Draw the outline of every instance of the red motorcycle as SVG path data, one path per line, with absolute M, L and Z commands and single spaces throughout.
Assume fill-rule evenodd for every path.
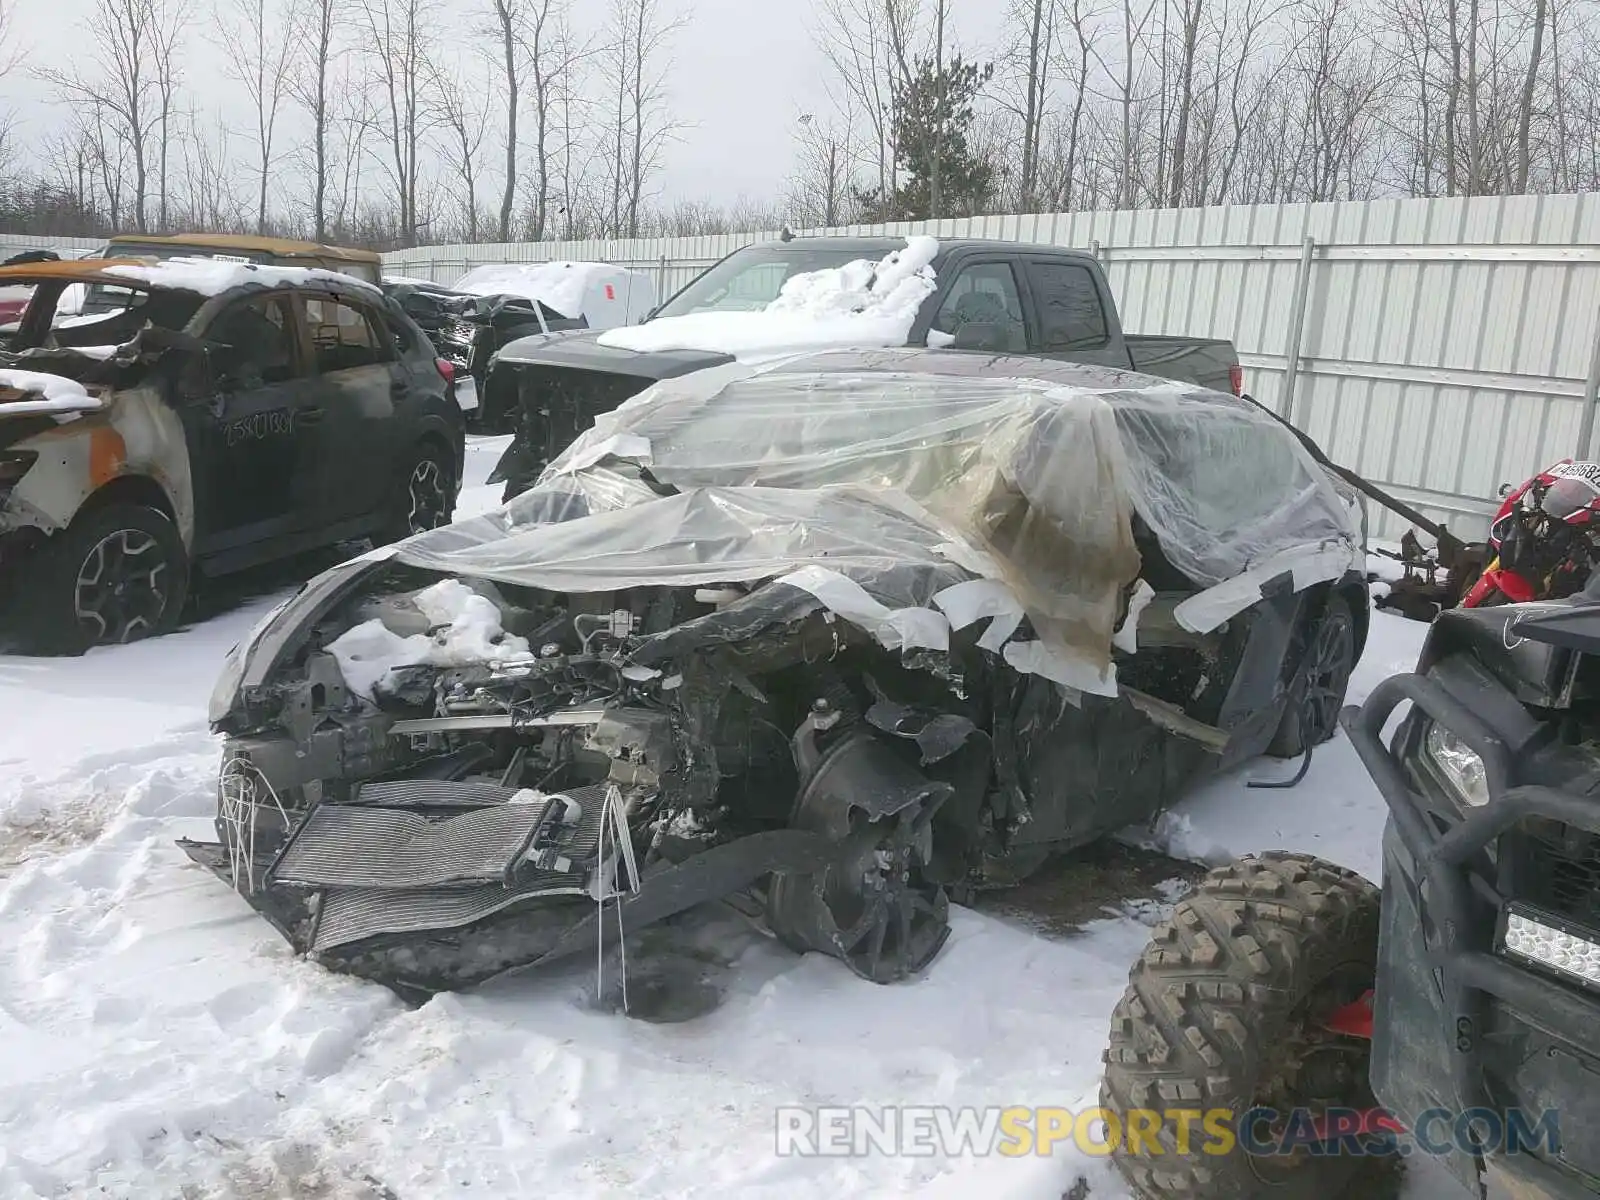
M 1545 470 L 1506 495 L 1489 532 L 1490 561 L 1460 604 L 1464 608 L 1562 598 L 1580 591 L 1588 581 L 1594 563 L 1600 556 L 1600 463 L 1565 460 Z

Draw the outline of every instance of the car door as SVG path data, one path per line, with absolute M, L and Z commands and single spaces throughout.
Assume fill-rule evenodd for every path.
M 207 376 L 184 407 L 192 455 L 191 467 L 196 497 L 197 550 L 202 556 L 249 545 L 294 531 L 307 507 L 308 420 L 314 420 L 304 358 L 298 343 L 292 307 L 286 295 L 266 293 L 246 296 L 222 308 L 199 333 L 211 346 Z
M 940 300 L 927 333 L 927 346 L 982 350 L 994 353 L 1019 353 L 1027 351 L 1029 338 L 1021 289 L 1012 263 L 1002 256 L 968 259 L 960 263 L 949 287 Z
M 1034 333 L 1028 348 L 1033 354 L 1085 363 L 1128 368 L 1130 360 L 1109 314 L 1111 309 L 1100 287 L 1096 272 L 1086 265 L 1066 258 L 1030 257 L 1024 263 L 1035 316 Z
M 326 527 L 359 521 L 378 513 L 390 499 L 397 463 L 396 408 L 408 398 L 409 374 L 398 365 L 395 342 L 378 312 L 349 296 L 307 292 L 300 295 L 314 377 L 314 389 L 320 414 L 311 443 L 313 486 L 320 498 L 319 523 Z

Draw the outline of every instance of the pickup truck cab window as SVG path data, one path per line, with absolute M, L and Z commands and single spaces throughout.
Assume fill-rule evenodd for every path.
M 1063 261 L 1031 260 L 1028 265 L 1030 281 L 1038 309 L 1039 343 L 1034 349 L 1045 351 L 1066 351 L 1088 349 L 1105 345 L 1109 338 L 1108 320 L 1093 273 L 1085 266 Z
M 950 344 L 965 324 L 993 325 L 1000 332 L 1001 340 L 993 349 L 1007 351 L 1023 351 L 1027 349 L 1027 336 L 1020 294 L 1012 267 L 1005 261 L 972 263 L 960 269 L 932 322 L 932 330 L 947 337 L 930 337 L 929 345 Z

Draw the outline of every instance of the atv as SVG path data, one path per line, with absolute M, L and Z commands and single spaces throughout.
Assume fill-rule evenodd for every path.
M 1600 588 L 1558 601 L 1443 612 L 1431 629 L 1415 671 L 1390 678 L 1341 720 L 1390 810 L 1383 837 L 1383 891 L 1351 871 L 1303 854 L 1265 853 L 1214 870 L 1158 930 L 1135 967 L 1114 1015 L 1102 1093 L 1113 1157 L 1140 1196 L 1240 1200 L 1271 1195 L 1307 1200 L 1369 1194 L 1358 1177 L 1376 1163 L 1426 1155 L 1439 1159 L 1472 1195 L 1560 1198 L 1600 1195 L 1600 1146 L 1581 1135 L 1600 1112 L 1600 654 Z M 1185 1110 L 1214 1137 L 1187 1138 Z M 1407 704 L 1387 745 L 1383 732 Z

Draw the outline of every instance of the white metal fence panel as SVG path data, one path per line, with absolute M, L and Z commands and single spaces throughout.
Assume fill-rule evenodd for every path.
M 845 228 L 816 232 L 994 238 L 1070 246 L 1097 252 L 1106 264 L 1127 330 L 1231 338 L 1239 348 L 1249 391 L 1300 424 L 1336 458 L 1467 533 L 1481 533 L 1500 486 L 1591 445 L 1600 365 L 1600 195 L 1380 201 L 1008 216 Z M 430 247 L 387 256 L 393 269 L 449 283 L 472 266 L 505 261 L 600 260 L 654 272 L 663 299 L 731 250 L 774 232 L 671 239 Z M 1375 534 L 1397 536 L 1405 523 L 1375 510 Z

